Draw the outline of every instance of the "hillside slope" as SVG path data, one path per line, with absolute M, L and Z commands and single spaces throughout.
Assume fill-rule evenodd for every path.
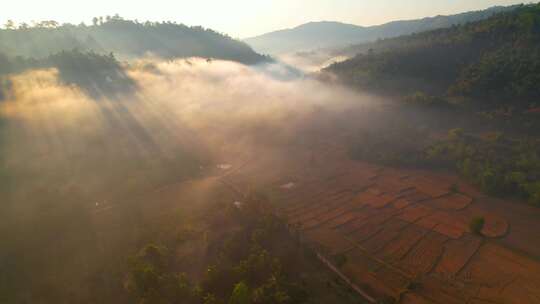
M 149 54 L 169 59 L 175 58 L 192 57 L 216 58 L 235 61 L 252 65 L 269 59 L 256 53 L 246 44 L 214 31 L 200 27 L 189 27 L 184 25 L 165 22 L 161 23 L 140 23 L 135 21 L 125 20 L 119 17 L 113 17 L 104 22 L 95 21 L 92 26 L 66 24 L 59 26 L 53 21 L 43 22 L 33 28 L 23 25 L 15 29 L 0 30 L 0 53 L 4 53 L 9 56 L 17 56 L 41 58 L 66 50 L 77 49 L 81 51 L 92 51 L 103 54 L 108 54 L 112 52 L 120 58 L 127 59 Z
M 462 24 L 487 18 L 497 13 L 514 9 L 515 5 L 508 7 L 493 7 L 485 10 L 469 12 L 447 16 L 437 16 L 415 20 L 397 21 L 375 26 L 363 27 L 355 25 L 336 22 L 313 22 L 301 25 L 297 27 L 268 33 L 259 36 L 246 39 L 244 40 L 258 52 L 263 53 L 276 54 L 299 51 L 312 50 L 320 48 L 330 48 L 343 47 L 352 44 L 374 41 L 378 39 L 388 38 L 436 29 L 449 27 L 453 25 Z
M 511 12 L 504 13 L 485 20 L 460 26 L 386 40 L 357 47 L 357 51 L 363 51 L 354 58 L 331 66 L 324 71 L 335 73 L 340 80 L 357 88 L 402 95 L 422 91 L 428 94 L 451 99 L 456 102 L 471 102 L 489 108 L 508 106 L 523 108 L 533 107 L 540 97 L 540 89 L 537 85 L 540 81 L 540 5 L 536 4 L 521 7 Z M 418 99 L 433 100 L 424 94 L 417 94 Z

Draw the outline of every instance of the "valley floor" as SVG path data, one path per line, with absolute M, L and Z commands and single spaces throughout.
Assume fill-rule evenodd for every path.
M 253 189 L 265 189 L 271 193 L 278 214 L 287 220 L 292 232 L 327 259 L 355 285 L 368 294 L 370 299 L 394 299 L 401 303 L 540 303 L 540 237 L 537 232 L 540 227 L 540 212 L 538 208 L 487 197 L 454 176 L 418 170 L 388 168 L 349 160 L 340 144 L 322 143 L 312 151 L 286 151 L 287 160 L 278 165 L 274 160 L 266 161 L 260 157 L 223 177 L 223 181 L 240 193 L 247 193 Z M 480 233 L 470 233 L 469 224 L 476 217 L 484 217 L 485 223 Z

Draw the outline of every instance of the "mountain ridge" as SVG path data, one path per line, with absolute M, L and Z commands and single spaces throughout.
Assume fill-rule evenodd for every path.
M 540 91 L 537 85 L 540 73 L 540 3 L 523 6 L 515 10 L 493 16 L 487 19 L 450 28 L 441 29 L 381 40 L 356 46 L 353 50 L 356 56 L 345 61 L 334 64 L 323 70 L 332 73 L 344 82 L 359 89 L 406 95 L 410 95 L 410 101 L 425 103 L 440 103 L 446 100 L 453 103 L 477 106 L 481 108 L 492 109 L 507 107 L 524 110 L 536 107 L 535 102 L 540 96 Z
M 515 9 L 521 5 L 495 6 L 482 10 L 465 12 L 452 15 L 440 15 L 418 19 L 392 21 L 387 23 L 371 26 L 363 26 L 335 21 L 315 21 L 302 24 L 292 28 L 279 30 L 244 39 L 254 50 L 260 53 L 276 54 L 325 48 L 344 47 L 348 45 L 374 41 L 378 39 L 396 37 L 423 31 L 432 30 L 484 19 L 498 13 Z
M 105 55 L 112 53 L 123 59 L 139 58 L 149 54 L 166 59 L 193 57 L 213 58 L 240 62 L 246 64 L 255 64 L 271 60 L 269 58 L 256 53 L 250 46 L 243 42 L 212 30 L 198 26 L 190 26 L 169 22 L 149 22 L 139 23 L 138 21 L 126 20 L 119 17 L 113 17 L 106 20 L 94 21 L 93 25 L 78 25 L 66 24 L 60 25 L 51 21 L 46 21 L 32 27 L 23 24 L 17 28 L 0 29 L 0 52 L 10 57 L 20 57 L 40 59 L 64 51 L 70 51 L 75 49 L 81 51 L 90 51 Z

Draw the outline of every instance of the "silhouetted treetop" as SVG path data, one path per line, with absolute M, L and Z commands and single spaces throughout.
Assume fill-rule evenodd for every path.
M 13 22 L 6 24 L 5 29 L 0 30 L 0 51 L 10 56 L 19 56 L 41 58 L 66 50 L 78 49 L 84 51 L 92 51 L 102 54 L 113 52 L 122 58 L 128 59 L 150 54 L 168 59 L 198 56 L 196 57 L 215 58 L 236 61 L 247 64 L 253 64 L 269 60 L 268 58 L 255 53 L 248 45 L 212 30 L 197 26 L 190 27 L 185 25 L 171 22 L 142 22 L 126 20 L 117 15 L 104 17 L 94 17 L 91 26 L 66 24 L 61 25 L 54 21 L 42 21 L 31 26 L 23 25 L 18 26 Z

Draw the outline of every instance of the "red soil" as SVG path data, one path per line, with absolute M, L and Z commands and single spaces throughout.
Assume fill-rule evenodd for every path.
M 418 202 L 425 201 L 431 199 L 431 197 L 423 193 L 418 191 L 415 189 L 411 190 L 408 190 L 403 192 L 400 196 L 400 198 L 404 199 L 412 203 L 414 202 Z
M 356 219 L 361 213 L 360 213 L 356 211 L 352 211 L 343 214 L 335 218 L 324 224 L 325 227 L 330 228 L 336 228 L 347 223 Z
M 485 243 L 479 250 L 462 272 L 460 275 L 465 279 L 483 285 L 476 298 L 483 300 L 488 300 L 497 303 L 539 303 L 540 297 L 540 262 L 528 258 L 511 250 L 492 243 Z
M 430 272 L 443 252 L 443 245 L 447 238 L 439 233 L 430 232 L 411 250 L 399 265 L 401 267 L 414 276 L 426 274 Z
M 411 203 L 408 201 L 404 199 L 399 199 L 395 201 L 394 201 L 391 206 L 396 209 L 402 209 L 410 205 Z
M 439 209 L 450 210 L 460 210 L 465 208 L 470 205 L 473 199 L 471 197 L 456 193 L 453 193 L 448 195 L 438 198 L 428 202 L 427 203 L 434 207 Z
M 435 211 L 431 208 L 426 206 L 416 204 L 403 209 L 402 213 L 398 216 L 399 218 L 408 222 L 415 222 L 422 218 L 423 217 L 427 216 L 433 213 Z
M 417 222 L 417 224 L 429 229 L 433 229 L 433 230 L 453 239 L 459 239 L 462 235 L 468 231 L 468 227 L 466 223 L 461 218 L 456 215 L 443 211 L 437 211 Z
M 408 181 L 401 178 L 402 174 L 391 175 L 383 174 L 377 178 L 375 183 L 377 187 L 385 192 L 390 193 L 400 193 L 406 190 L 413 188 L 413 185 Z
M 357 215 L 355 219 L 344 224 L 336 228 L 336 231 L 343 234 L 347 234 L 359 228 L 363 225 L 365 224 L 366 220 L 373 216 L 376 212 L 376 210 L 369 208 L 364 208 L 356 212 Z
M 382 229 L 382 225 L 392 217 L 396 215 L 398 211 L 393 209 L 386 209 L 383 211 L 378 211 L 374 209 L 369 210 L 369 209 L 362 210 L 367 213 L 372 213 L 369 217 L 363 220 L 357 220 L 337 229 L 342 233 L 346 234 L 350 234 L 359 230 L 363 228 L 364 226 L 373 227 L 373 229 L 378 229 L 380 226 Z M 369 228 L 365 228 L 368 229 L 365 233 L 368 234 L 370 233 Z
M 384 266 L 370 259 L 358 250 L 353 250 L 347 254 L 347 262 L 342 269 L 343 273 L 359 286 L 375 298 L 380 298 L 390 295 L 396 298 L 399 292 L 400 285 L 405 284 L 406 286 L 406 279 L 395 273 L 389 273 L 388 270 L 384 270 Z M 392 277 L 392 281 L 387 281 L 388 277 Z
M 383 229 L 382 225 L 378 223 L 373 221 L 368 221 L 370 222 L 367 222 L 358 229 L 351 233 L 349 236 L 351 238 L 357 242 L 361 242 L 369 238 L 383 230 Z
M 380 256 L 387 260 L 391 262 L 396 262 L 400 260 L 410 251 L 412 247 L 424 237 L 429 231 L 415 225 L 410 225 L 400 232 L 396 239 L 395 239 L 384 247 L 380 253 Z
M 445 304 L 459 304 L 466 303 L 477 294 L 478 290 L 477 287 L 442 279 L 436 276 L 430 275 L 421 280 L 421 288 L 417 291 L 422 297 L 429 299 L 436 303 Z
M 433 302 L 418 295 L 413 293 L 405 293 L 407 294 L 403 295 L 401 301 L 398 303 L 403 304 L 435 304 L 435 302 Z
M 479 248 L 481 243 L 481 239 L 470 234 L 467 234 L 458 240 L 449 240 L 444 246 L 444 253 L 440 261 L 436 267 L 435 272 L 443 275 L 452 277 L 457 275 L 460 270 L 466 265 Z
M 434 181 L 433 179 L 423 178 L 417 178 L 410 181 L 418 191 L 423 193 L 433 198 L 437 198 L 442 196 L 448 194 L 449 192 L 450 185 L 446 183 Z
M 361 246 L 369 252 L 373 254 L 381 250 L 385 246 L 396 238 L 397 238 L 399 234 L 409 223 L 396 219 L 390 219 L 388 223 L 386 223 L 381 231 L 372 237 L 365 241 L 361 243 Z
M 379 195 L 381 194 L 376 194 L 370 193 L 373 191 L 366 191 L 357 195 L 354 199 L 354 201 L 356 201 L 362 204 L 369 205 L 370 205 L 378 201 L 379 199 Z
M 432 217 L 431 216 L 427 216 L 415 222 L 415 225 L 417 225 L 428 230 L 432 230 L 434 227 L 438 225 L 438 221 Z
M 503 218 L 497 215 L 493 214 L 484 214 L 485 223 L 481 232 L 485 236 L 494 238 L 503 236 L 507 233 L 508 229 L 508 222 Z
M 334 231 L 330 229 L 322 228 L 314 229 L 305 232 L 305 236 L 307 240 L 314 243 L 324 251 L 329 253 L 330 255 L 334 255 L 342 253 L 347 251 L 353 248 L 353 244 L 348 240 L 339 234 Z
M 397 298 L 402 290 L 406 290 L 409 281 L 406 277 L 399 273 L 387 267 L 382 267 L 375 274 L 378 279 L 385 284 L 387 288 L 388 288 L 392 291 L 391 295 Z

